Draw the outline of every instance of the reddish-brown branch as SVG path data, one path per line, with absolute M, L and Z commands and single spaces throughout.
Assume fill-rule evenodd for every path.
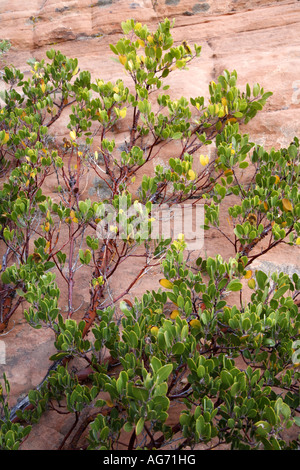
M 4 331 L 7 328 L 9 320 L 15 312 L 23 300 L 22 297 L 18 297 L 18 298 L 13 306 L 13 300 L 15 295 L 15 291 L 7 286 L 0 286 L 1 291 L 0 292 L 0 333 Z

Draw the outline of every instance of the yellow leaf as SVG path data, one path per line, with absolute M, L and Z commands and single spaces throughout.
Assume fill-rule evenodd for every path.
M 41 84 L 41 89 L 44 94 L 46 90 L 46 86 L 44 82 Z
M 5 132 L 5 137 L 4 135 L 3 143 L 6 144 L 8 142 L 9 138 L 9 133 L 7 132 Z
M 251 213 L 250 213 L 247 218 L 247 219 L 250 223 L 251 225 L 255 225 L 257 221 L 257 218 L 255 214 Z
M 192 170 L 190 169 L 188 172 L 188 179 L 190 180 L 194 180 L 196 177 L 196 173 Z
M 142 28 L 142 24 L 139 22 L 137 22 L 134 27 L 134 30 L 137 31 L 138 31 Z
M 71 209 L 70 214 L 71 219 L 73 219 L 75 217 L 75 213 L 73 209 L 72 211 Z
M 259 341 L 261 341 L 263 338 L 263 334 L 262 333 L 258 333 L 254 338 L 254 340 Z
M 145 44 L 143 40 L 139 39 L 138 38 L 138 42 L 140 46 L 141 47 L 145 47 Z
M 125 65 L 125 64 L 127 60 L 126 56 L 122 55 L 120 55 L 119 58 L 120 63 L 123 65 Z
M 172 289 L 173 285 L 173 283 L 166 279 L 160 279 L 159 283 L 164 287 L 168 289 Z
M 111 408 L 115 406 L 114 405 L 112 401 L 110 400 L 106 400 L 106 405 Z
M 296 240 L 296 245 L 300 245 L 300 238 L 299 236 Z
M 194 319 L 190 321 L 190 326 L 194 328 L 200 328 L 201 325 L 199 320 L 198 319 Z
M 278 184 L 280 180 L 280 177 L 277 175 L 275 175 L 275 184 Z
M 223 106 L 225 106 L 223 107 L 227 106 L 227 99 L 224 97 L 222 97 L 221 101 Z
M 218 118 L 219 117 L 221 118 L 225 116 L 225 111 L 224 107 L 222 107 L 219 112 L 218 114 Z
M 285 212 L 288 212 L 293 210 L 293 207 L 291 203 L 288 199 L 284 198 L 283 197 L 282 202 L 283 208 Z
M 48 232 L 50 230 L 50 226 L 49 222 L 46 222 L 44 226 L 44 231 Z
M 70 134 L 71 139 L 74 140 L 76 139 L 76 132 L 75 131 L 71 131 Z
M 149 36 L 148 34 L 147 39 L 150 44 L 153 44 L 154 42 L 153 38 L 150 34 Z
M 156 336 L 159 330 L 158 327 L 154 326 L 153 326 L 150 331 L 151 331 L 151 334 L 155 336 Z
M 252 276 L 252 271 L 251 270 L 247 270 L 245 275 L 244 278 L 246 279 L 250 279 Z
M 127 108 L 122 108 L 124 109 L 120 110 L 120 116 L 121 118 L 125 118 L 127 113 Z
M 254 289 L 256 284 L 255 279 L 250 279 L 248 282 L 248 286 L 250 289 Z
M 228 122 L 232 123 L 230 122 L 234 123 L 238 120 L 235 118 L 230 118 L 226 120 L 225 124 L 230 123 Z
M 200 163 L 202 166 L 206 166 L 208 164 L 209 160 L 209 159 L 208 155 L 203 155 L 201 154 L 199 158 L 200 162 Z
M 268 209 L 268 205 L 265 201 L 263 205 L 265 210 L 266 212 Z
M 183 47 L 184 45 L 185 50 L 188 54 L 192 54 L 192 51 L 188 43 L 184 40 L 182 43 Z
M 172 319 L 174 319 L 179 315 L 179 311 L 177 310 L 173 310 L 170 315 L 171 320 Z
M 249 337 L 249 334 L 245 334 L 247 335 L 243 335 L 240 337 L 240 341 L 243 342 Z
M 76 67 L 72 73 L 73 76 L 77 74 L 78 72 L 78 66 L 76 66 Z

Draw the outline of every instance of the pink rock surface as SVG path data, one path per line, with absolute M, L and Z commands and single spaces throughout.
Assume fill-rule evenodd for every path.
M 109 43 L 115 43 L 121 35 L 120 22 L 132 17 L 154 29 L 158 22 L 166 17 L 175 19 L 174 37 L 176 45 L 185 40 L 202 45 L 202 55 L 190 65 L 189 70 L 171 75 L 169 82 L 173 97 L 207 95 L 209 81 L 217 78 L 224 70 L 237 70 L 239 87 L 257 82 L 273 94 L 264 109 L 242 131 L 249 133 L 250 139 L 269 148 L 288 145 L 295 135 L 300 133 L 300 1 L 237 0 L 209 0 L 205 2 L 194 0 L 27 0 L 26 5 L 18 0 L 1 1 L 0 7 L 1 37 L 11 41 L 12 47 L 5 60 L 20 68 L 26 74 L 30 70 L 25 61 L 32 57 L 42 59 L 49 48 L 59 49 L 68 56 L 78 58 L 80 68 L 91 72 L 93 78 L 100 78 L 113 81 L 121 77 L 127 84 L 128 78 L 123 76 L 120 64 L 113 62 Z M 54 348 L 52 335 L 31 329 L 25 322 L 20 311 L 14 330 L 2 338 L 6 347 L 6 364 L 0 364 L 0 376 L 4 370 L 11 384 L 11 404 L 14 405 L 17 399 L 39 383 L 49 366 L 49 358 Z M 62 418 L 54 422 L 46 420 L 28 437 L 23 449 L 38 448 L 51 449 L 62 440 L 65 430 Z M 272 259 L 264 258 L 260 262 L 271 263 L 291 269 L 299 269 L 300 261 L 299 248 L 275 249 Z M 205 240 L 205 253 L 213 255 L 219 252 L 220 240 L 218 234 L 210 233 Z M 78 303 L 88 301 L 88 296 L 83 294 L 88 287 L 83 276 L 78 282 Z M 61 123 L 50 129 L 57 139 L 61 139 L 66 131 Z M 223 244 L 221 253 L 224 258 L 232 255 L 230 245 Z M 149 285 L 144 278 L 132 295 L 136 295 Z M 151 278 L 154 286 L 158 288 L 159 271 L 153 271 Z M 132 272 L 132 265 L 123 266 L 128 278 Z M 123 288 L 119 279 L 114 286 L 116 294 Z M 47 439 L 37 439 L 45 433 Z M 61 118 L 67 123 L 68 119 L 66 115 Z M 49 428 L 52 433 L 49 440 Z

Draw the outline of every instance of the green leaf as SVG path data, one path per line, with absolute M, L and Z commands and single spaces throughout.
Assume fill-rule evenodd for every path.
M 144 418 L 141 417 L 138 421 L 136 425 L 136 435 L 138 436 L 142 431 L 144 427 Z
M 237 118 L 242 118 L 243 117 L 243 113 L 241 112 L 236 112 L 235 114 L 234 112 L 234 117 Z
M 179 342 L 175 344 L 174 345 L 172 348 L 172 354 L 177 355 L 182 355 L 185 349 L 185 347 L 183 343 L 181 342 Z
M 124 431 L 127 432 L 132 432 L 132 428 L 133 428 L 131 423 L 127 422 L 126 422 L 123 427 Z
M 109 430 L 110 431 L 108 426 L 105 426 L 101 431 L 100 436 L 100 440 L 106 440 L 109 434 Z
M 285 419 L 289 419 L 291 415 L 291 410 L 289 406 L 285 403 L 282 403 L 280 407 L 280 412 L 284 417 Z
M 297 157 L 297 147 L 293 144 L 289 146 L 288 151 L 290 157 L 294 159 L 295 158 Z
M 174 132 L 176 133 L 172 134 L 172 139 L 179 140 L 177 139 L 181 139 L 182 135 L 182 132 Z
M 253 96 L 256 97 L 258 96 L 260 91 L 260 87 L 259 84 L 256 83 L 253 87 Z
M 300 427 L 300 416 L 295 416 L 294 419 L 295 424 L 299 427 Z
M 10 279 L 9 275 L 7 271 L 4 271 L 1 276 L 1 281 L 2 279 L 3 284 L 8 284 L 10 283 Z
M 234 380 L 233 376 L 230 373 L 230 372 L 224 369 L 224 370 L 221 371 L 220 376 L 222 383 L 226 386 L 224 387 L 228 388 L 233 384 Z
M 255 423 L 256 429 L 257 434 L 264 437 L 271 431 L 272 427 L 267 421 L 259 421 Z
M 142 402 L 146 401 L 149 397 L 149 393 L 146 389 L 133 386 L 131 390 L 132 391 L 132 395 L 138 400 L 142 401 Z
M 163 382 L 167 380 L 173 369 L 173 365 L 171 364 L 166 364 L 159 369 L 157 373 L 157 377 L 159 382 Z
M 132 331 L 129 333 L 130 345 L 133 349 L 137 348 L 138 344 L 138 337 L 134 331 Z
M 277 418 L 274 410 L 271 406 L 267 406 L 264 411 L 267 419 L 269 423 L 273 426 L 276 424 L 277 420 Z
M 257 283 L 260 289 L 264 289 L 266 282 L 268 278 L 268 276 L 262 271 L 257 271 L 256 273 L 256 277 Z
M 288 285 L 286 285 L 281 287 L 274 293 L 273 298 L 274 300 L 278 299 L 284 295 L 289 288 L 290 286 Z
M 53 355 L 49 358 L 52 362 L 53 361 L 59 360 L 65 357 L 69 353 L 64 352 L 61 352 L 57 353 Z
M 227 286 L 227 290 L 230 291 L 238 291 L 242 289 L 242 283 L 240 281 L 236 280 L 232 280 Z
M 197 369 L 197 375 L 200 379 L 204 377 L 206 370 L 205 372 L 205 367 L 203 365 L 199 365 Z
M 111 49 L 114 54 L 118 55 L 118 51 L 114 45 L 113 44 L 109 44 L 110 49 Z

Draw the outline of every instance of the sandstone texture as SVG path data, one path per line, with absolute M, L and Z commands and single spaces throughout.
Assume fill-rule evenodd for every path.
M 187 71 L 171 74 L 169 82 L 172 97 L 191 96 L 207 96 L 209 81 L 214 80 L 225 70 L 237 70 L 239 87 L 258 82 L 265 90 L 274 92 L 265 107 L 242 131 L 249 133 L 250 139 L 266 148 L 287 146 L 297 134 L 300 138 L 300 1 L 284 0 L 273 1 L 263 0 L 76 0 L 29 0 L 25 3 L 18 0 L 1 0 L 0 5 L 0 17 L 1 37 L 11 41 L 12 46 L 5 58 L 6 63 L 11 63 L 29 75 L 29 67 L 26 61 L 31 58 L 42 59 L 49 48 L 58 49 L 69 57 L 78 57 L 80 70 L 90 70 L 92 77 L 113 81 L 121 77 L 126 82 L 128 78 L 123 76 L 121 66 L 112 60 L 113 54 L 108 45 L 117 41 L 121 34 L 121 21 L 131 18 L 147 24 L 151 30 L 164 18 L 175 19 L 174 36 L 176 45 L 185 40 L 202 46 L 202 55 L 192 63 Z M 34 330 L 27 325 L 20 311 L 10 332 L 0 338 L 4 343 L 0 353 L 0 377 L 4 370 L 11 384 L 11 402 L 12 406 L 32 388 L 38 385 L 50 365 L 49 357 L 54 353 L 53 335 Z M 23 445 L 23 449 L 52 449 L 59 445 L 68 427 L 61 417 L 56 421 L 44 419 Z M 300 248 L 281 247 L 273 250 L 271 255 L 260 258 L 257 266 L 267 272 L 282 269 L 289 273 L 300 272 Z M 220 237 L 218 233 L 210 233 L 205 240 L 202 254 L 210 256 L 220 252 Z M 81 276 L 77 282 L 77 304 L 87 305 L 88 300 L 88 280 Z M 124 277 L 114 286 L 116 295 L 121 292 L 132 271 L 130 263 L 124 267 Z M 66 131 L 63 125 L 58 123 L 50 129 L 56 139 L 61 139 Z M 142 279 L 133 292 L 133 297 L 149 287 L 149 280 Z M 226 259 L 233 254 L 230 244 L 226 245 L 222 239 L 221 255 Z M 159 270 L 150 274 L 153 285 L 158 288 Z M 91 187 L 86 197 L 96 192 Z M 116 139 L 122 140 L 122 129 Z M 67 116 L 62 116 L 62 120 L 68 121 Z M 5 87 L 0 81 L 0 90 Z

